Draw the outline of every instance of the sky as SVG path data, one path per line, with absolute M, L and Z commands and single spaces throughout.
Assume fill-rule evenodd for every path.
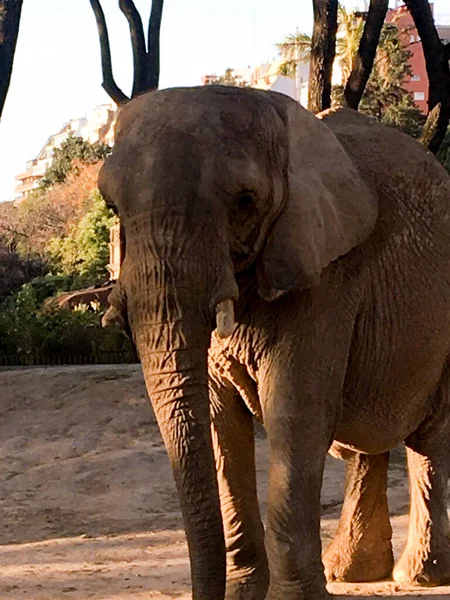
M 111 101 L 100 85 L 102 80 L 99 45 L 95 20 L 88 0 L 24 0 L 21 23 L 11 84 L 0 124 L 0 201 L 14 199 L 15 175 L 25 170 L 26 161 L 35 157 L 50 135 L 59 131 L 69 119 L 81 117 L 97 105 Z M 227 67 L 240 68 L 266 62 L 276 56 L 276 44 L 287 34 L 298 30 L 310 33 L 312 28 L 312 0 L 165 0 L 161 34 L 161 69 L 160 88 L 200 85 L 202 74 L 223 73 Z M 102 0 L 110 34 L 113 68 L 116 82 L 129 96 L 132 77 L 132 62 L 127 22 L 119 9 L 117 0 Z M 447 18 L 450 10 L 446 5 L 449 0 L 435 0 L 436 20 Z M 134 0 L 147 27 L 151 0 Z M 363 0 L 346 0 L 345 5 L 350 8 L 365 6 Z

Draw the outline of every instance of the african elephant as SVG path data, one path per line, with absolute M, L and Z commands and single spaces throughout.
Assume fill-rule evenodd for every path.
M 138 350 L 151 400 L 168 452 L 179 495 L 190 553 L 193 595 L 196 600 L 318 600 L 327 598 L 319 532 L 321 483 L 327 451 L 350 458 L 346 496 L 337 536 L 324 558 L 328 578 L 372 579 L 392 572 L 391 533 L 386 498 L 387 452 L 401 442 L 406 442 L 411 484 L 411 517 L 408 543 L 393 576 L 401 581 L 437 584 L 450 580 L 450 550 L 445 492 L 448 477 L 450 308 L 450 177 L 429 153 L 414 140 L 352 110 L 329 111 L 318 119 L 285 95 L 257 90 L 215 86 L 202 88 L 172 89 L 144 94 L 123 107 L 118 118 L 115 149 L 100 172 L 99 184 L 106 201 L 119 213 L 125 237 L 125 258 L 111 304 L 131 333 Z M 253 416 L 265 423 L 270 453 L 268 512 L 265 536 L 256 496 Z

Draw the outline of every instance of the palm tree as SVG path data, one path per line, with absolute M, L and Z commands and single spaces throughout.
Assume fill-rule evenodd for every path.
M 364 28 L 364 19 L 360 13 L 349 13 L 343 5 L 339 4 L 338 9 L 338 28 L 336 48 L 336 54 L 342 74 L 342 82 L 344 85 L 354 67 L 354 62 L 357 55 L 359 45 Z
M 347 80 L 353 68 L 353 64 L 364 28 L 364 19 L 361 13 L 353 12 L 349 13 L 342 4 L 338 4 L 338 29 L 336 54 L 342 71 L 343 83 Z M 305 33 L 302 33 L 297 30 L 295 34 L 288 34 L 282 42 L 276 45 L 280 56 L 284 59 L 279 69 L 279 74 L 287 76 L 295 76 L 298 63 L 309 61 L 311 50 L 311 36 Z
M 279 69 L 279 74 L 286 76 L 295 76 L 297 66 L 299 62 L 306 62 L 310 60 L 311 46 L 311 36 L 305 33 L 299 32 L 297 29 L 295 34 L 288 34 L 281 43 L 276 45 L 279 53 L 284 60 Z

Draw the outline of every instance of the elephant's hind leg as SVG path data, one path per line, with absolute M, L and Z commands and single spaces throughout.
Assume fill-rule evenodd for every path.
M 256 484 L 255 461 L 254 430 L 252 416 L 236 390 L 227 382 L 210 379 L 210 390 L 212 433 L 218 478 L 218 482 L 227 554 L 227 579 L 226 600 L 264 600 L 269 582 L 269 574 L 264 542 L 264 532 L 258 505 Z
M 324 554 L 323 559 L 327 580 L 332 581 L 363 582 L 385 579 L 391 575 L 393 566 L 393 556 L 391 540 L 392 530 L 390 525 L 386 492 L 389 453 L 373 456 L 353 453 L 347 460 L 345 497 L 336 536 Z
M 407 544 L 403 554 L 394 570 L 394 579 L 402 583 L 434 586 L 450 583 L 450 558 L 449 521 L 447 511 L 447 485 L 449 473 L 450 418 L 449 385 L 449 372 L 448 367 L 434 399 L 433 414 L 427 418 L 416 432 L 406 440 L 410 486 L 410 518 Z

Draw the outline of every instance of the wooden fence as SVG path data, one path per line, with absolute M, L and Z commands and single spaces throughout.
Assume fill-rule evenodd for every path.
M 77 354 L 72 353 L 68 354 L 60 353 L 49 354 L 33 353 L 14 353 L 8 354 L 0 352 L 0 367 L 31 366 L 47 366 L 70 365 L 121 364 L 130 364 L 139 362 L 135 354 L 129 351 L 123 352 L 108 352 L 84 354 Z

